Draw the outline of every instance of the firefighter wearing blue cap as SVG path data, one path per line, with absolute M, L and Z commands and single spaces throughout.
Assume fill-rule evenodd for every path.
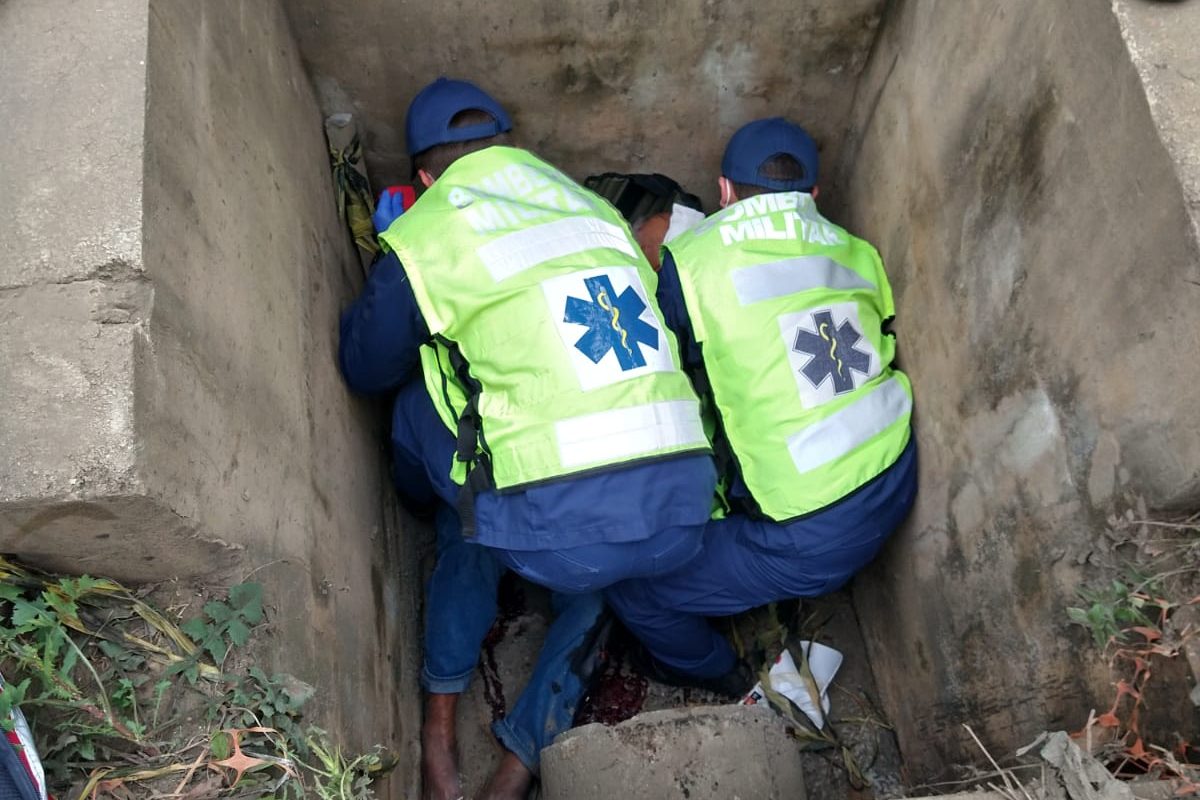
M 781 599 L 818 596 L 837 590 L 872 559 L 909 512 L 916 494 L 916 455 L 910 427 L 912 394 L 908 378 L 894 366 L 895 338 L 884 328 L 895 314 L 891 289 L 876 249 L 825 219 L 816 208 L 818 165 L 817 146 L 803 129 L 779 117 L 746 124 L 727 144 L 719 183 L 722 209 L 664 248 L 658 298 L 697 388 L 717 411 L 715 446 L 728 512 L 709 525 L 703 554 L 674 576 L 622 583 L 605 593 L 613 609 L 646 646 L 660 677 L 685 682 L 738 673 L 734 655 L 727 642 L 709 627 L 705 617 L 728 615 Z
M 409 503 L 435 506 L 439 554 L 428 592 L 423 685 L 428 695 L 423 735 L 426 797 L 456 797 L 460 795 L 454 750 L 454 708 L 476 665 L 480 646 L 496 613 L 496 584 L 506 568 L 553 590 L 556 616 L 532 676 L 516 707 L 493 728 L 508 752 L 483 796 L 523 797 L 537 768 L 540 749 L 571 723 L 603 624 L 599 590 L 622 580 L 654 577 L 676 571 L 699 553 L 717 478 L 695 395 L 655 300 L 656 277 L 617 210 L 535 155 L 510 145 L 511 120 L 499 103 L 472 83 L 439 79 L 415 96 L 407 116 L 408 148 L 424 194 L 396 219 L 378 221 L 387 254 L 378 261 L 360 298 L 343 315 L 339 358 L 349 386 L 364 393 L 399 389 L 393 412 L 392 440 L 396 486 Z

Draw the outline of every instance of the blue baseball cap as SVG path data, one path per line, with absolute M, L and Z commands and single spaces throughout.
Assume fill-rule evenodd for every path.
M 817 181 L 818 169 L 818 153 L 816 144 L 804 129 L 781 117 L 775 117 L 751 122 L 739 129 L 731 138 L 725 150 L 721 167 L 722 175 L 733 182 L 760 186 L 778 191 L 810 191 Z M 789 155 L 802 165 L 804 174 L 800 180 L 775 179 L 759 176 L 759 169 L 771 157 L 783 154 Z
M 509 116 L 497 101 L 473 83 L 441 77 L 423 88 L 413 99 L 408 109 L 406 120 L 407 149 L 410 157 L 437 145 L 483 138 L 511 130 L 512 126 Z M 491 114 L 493 121 L 451 129 L 450 123 L 454 116 L 465 110 L 478 110 Z

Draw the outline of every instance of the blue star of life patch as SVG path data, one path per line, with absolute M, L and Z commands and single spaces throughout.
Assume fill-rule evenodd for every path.
M 610 350 L 614 352 L 622 372 L 645 366 L 647 362 L 641 348 L 641 344 L 658 351 L 658 329 L 640 318 L 647 307 L 635 289 L 629 285 L 618 297 L 609 277 L 604 274 L 584 279 L 584 284 L 590 296 L 590 301 L 567 295 L 564 316 L 564 322 L 588 326 L 588 330 L 573 345 L 594 363 L 598 364 Z
M 799 328 L 792 349 L 797 353 L 812 356 L 800 371 L 813 387 L 818 387 L 832 377 L 835 394 L 842 394 L 854 390 L 855 386 L 851 371 L 870 376 L 871 354 L 854 347 L 862 338 L 861 334 L 848 319 L 835 326 L 831 310 L 822 310 L 812 314 L 815 332 Z

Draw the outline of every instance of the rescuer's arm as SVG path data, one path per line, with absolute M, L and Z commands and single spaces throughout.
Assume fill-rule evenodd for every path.
M 347 383 L 354 391 L 366 393 L 383 392 L 397 387 L 409 378 L 419 363 L 419 347 L 430 339 L 427 326 L 419 310 L 410 284 L 397 256 L 389 251 L 378 259 L 360 296 L 343 312 L 340 325 L 339 366 Z

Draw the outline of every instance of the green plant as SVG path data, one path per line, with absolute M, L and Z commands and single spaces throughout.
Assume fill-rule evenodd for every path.
M 261 622 L 263 618 L 261 584 L 246 583 L 230 587 L 227 601 L 211 600 L 203 606 L 203 616 L 194 618 L 181 625 L 180 629 L 198 645 L 198 650 L 191 660 L 174 664 L 169 668 L 168 673 L 181 672 L 193 685 L 198 678 L 200 651 L 207 652 L 217 667 L 222 667 L 232 645 L 242 647 L 249 639 L 252 627 Z
M 1109 586 L 1096 590 L 1081 588 L 1077 594 L 1087 603 L 1087 607 L 1069 607 L 1066 612 L 1070 621 L 1089 629 L 1097 646 L 1104 647 L 1111 641 L 1124 642 L 1128 631 L 1138 627 L 1152 628 L 1158 624 L 1146 615 L 1145 610 L 1149 607 L 1160 608 L 1160 601 L 1146 589 L 1154 590 L 1152 585 L 1146 585 L 1145 581 L 1113 579 Z
M 244 727 L 266 727 L 279 731 L 292 743 L 292 747 L 302 756 L 308 756 L 307 739 L 301 727 L 302 709 L 315 693 L 313 687 L 287 674 L 268 676 L 259 668 L 251 667 L 246 675 L 231 683 L 228 688 L 222 704 L 213 710 L 233 710 L 232 721 Z
M 119 584 L 107 579 L 57 577 L 35 573 L 0 557 L 0 671 L 11 680 L 0 691 L 0 720 L 15 706 L 21 705 L 31 723 L 51 789 L 60 797 L 85 798 L 135 784 L 152 786 L 159 793 L 248 798 L 317 796 L 342 800 L 371 798 L 370 781 L 388 766 L 379 748 L 365 755 L 344 756 L 328 734 L 303 724 L 303 708 L 316 690 L 288 674 L 269 675 L 255 665 L 227 672 L 223 668 L 232 650 L 247 644 L 263 615 L 261 586 L 247 583 L 231 587 L 226 597 L 205 602 L 201 615 L 178 626 Z M 223 770 L 223 781 L 206 767 Z M 198 741 L 209 745 L 197 755 Z M 179 673 L 187 682 L 172 681 Z
M 1195 612 L 1187 608 L 1200 603 L 1200 515 L 1174 520 L 1147 519 L 1144 503 L 1139 502 L 1139 511 L 1110 519 L 1111 530 L 1105 535 L 1115 558 L 1105 566 L 1119 575 L 1100 588 L 1077 590 L 1087 606 L 1066 609 L 1071 622 L 1088 628 L 1108 663 L 1115 693 L 1111 707 L 1102 713 L 1092 713 L 1084 730 L 1076 734 L 1092 740 L 1092 727 L 1106 731 L 1096 738 L 1107 741 L 1096 754 L 1118 775 L 1147 774 L 1185 778 L 1187 789 L 1200 785 L 1200 767 L 1187 761 L 1193 748 L 1181 738 L 1174 747 L 1163 747 L 1143 738 L 1143 712 L 1151 710 L 1145 699 L 1152 676 L 1159 675 L 1162 662 L 1179 657 L 1197 633 L 1189 619 Z
M 344 755 L 340 747 L 330 744 L 328 733 L 314 726 L 310 728 L 306 738 L 307 746 L 315 756 L 319 765 L 303 764 L 305 768 L 318 777 L 313 787 L 320 800 L 366 800 L 375 797 L 370 786 L 377 775 L 391 767 L 385 763 L 382 749 L 377 747 L 370 752 L 351 757 Z
M 0 598 L 6 609 L 0 625 L 0 646 L 6 673 L 20 678 L 0 693 L 0 709 L 8 726 L 7 714 L 15 704 L 23 706 L 35 722 L 42 713 L 54 720 L 53 736 L 39 748 L 51 777 L 62 778 L 70 769 L 70 765 L 111 757 L 129 749 L 153 751 L 154 746 L 145 741 L 145 728 L 139 717 L 132 681 L 124 671 L 130 660 L 107 659 L 95 640 L 77 642 L 71 634 L 83 628 L 81 601 L 107 586 L 104 582 L 85 577 L 61 579 L 49 585 L 29 587 L 13 581 L 0 582 Z M 112 642 L 101 641 L 111 653 L 121 649 Z

